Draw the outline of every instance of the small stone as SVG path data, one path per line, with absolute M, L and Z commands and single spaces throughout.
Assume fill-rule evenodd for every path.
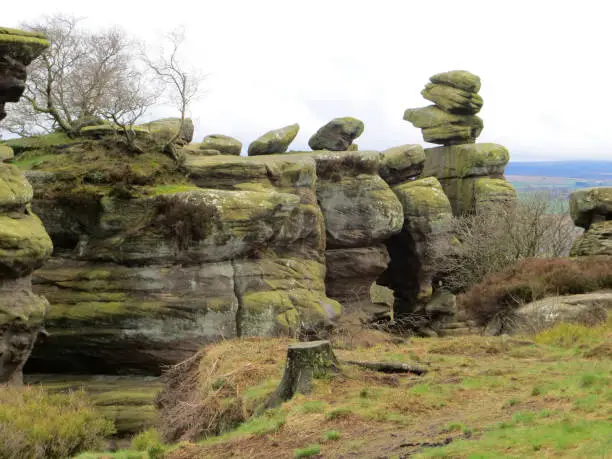
M 248 155 L 250 156 L 279 153 L 283 153 L 287 151 L 288 147 L 298 134 L 300 126 L 298 123 L 275 130 L 269 131 L 251 143 L 248 149 Z
M 360 136 L 364 130 L 364 123 L 360 120 L 351 117 L 335 118 L 323 126 L 309 139 L 309 146 L 314 150 L 347 151 L 354 140 Z

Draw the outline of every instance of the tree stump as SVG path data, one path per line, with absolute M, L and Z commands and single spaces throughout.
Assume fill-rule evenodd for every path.
M 277 407 L 284 402 L 292 398 L 296 393 L 307 394 L 312 391 L 312 382 L 313 378 L 320 378 L 330 373 L 339 371 L 339 364 L 337 359 L 332 350 L 330 342 L 326 340 L 300 343 L 288 346 L 286 366 L 283 377 L 276 390 L 270 397 L 264 405 L 265 409 Z

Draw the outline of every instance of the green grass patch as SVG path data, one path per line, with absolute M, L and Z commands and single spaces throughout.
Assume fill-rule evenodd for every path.
M 326 431 L 323 436 L 323 440 L 327 442 L 332 441 L 336 441 L 340 439 L 340 432 L 335 430 L 329 430 L 331 431 Z
M 309 457 L 314 456 L 320 454 L 320 449 L 321 451 L 320 445 L 316 444 L 314 444 L 300 449 L 296 449 L 294 452 L 294 457 L 297 459 Z

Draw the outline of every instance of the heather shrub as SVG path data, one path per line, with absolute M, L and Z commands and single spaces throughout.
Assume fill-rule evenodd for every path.
M 86 450 L 100 448 L 105 437 L 115 432 L 112 421 L 105 419 L 90 405 L 83 392 L 72 392 L 65 394 L 50 394 L 40 387 L 30 386 L 18 387 L 0 386 L 0 457 L 10 459 L 14 458 L 47 459 L 71 457 Z
M 606 289 L 612 289 L 612 257 L 602 256 L 571 259 L 560 258 L 554 259 L 530 258 L 522 260 L 500 272 L 488 275 L 480 282 L 470 288 L 466 293 L 459 295 L 458 302 L 474 320 L 483 325 L 497 315 L 509 314 L 520 305 L 551 296 L 581 294 Z

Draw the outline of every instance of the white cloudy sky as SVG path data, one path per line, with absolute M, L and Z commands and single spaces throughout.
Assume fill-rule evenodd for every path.
M 431 74 L 463 68 L 479 75 L 483 82 L 481 91 L 485 104 L 480 114 L 486 126 L 479 140 L 501 143 L 510 149 L 514 159 L 612 158 L 612 60 L 609 53 L 612 43 L 611 6 L 607 0 L 532 0 L 526 1 L 416 0 L 218 0 L 146 2 L 106 0 L 102 3 L 79 0 L 28 0 L 24 2 L 3 2 L 0 20 L 4 26 L 15 26 L 44 14 L 60 12 L 87 18 L 84 24 L 93 28 L 118 25 L 148 43 L 155 43 L 160 34 L 183 24 L 187 30 L 189 61 L 210 75 L 206 82 L 207 95 L 191 108 L 196 125 L 196 140 L 211 132 L 237 136 L 245 145 L 267 130 L 298 122 L 302 128 L 291 149 L 306 148 L 308 137 L 333 116 L 356 116 L 365 122 L 366 130 L 358 142 L 361 149 L 381 149 L 404 143 L 423 143 L 420 131 L 401 119 L 405 108 L 429 105 L 419 94 Z

